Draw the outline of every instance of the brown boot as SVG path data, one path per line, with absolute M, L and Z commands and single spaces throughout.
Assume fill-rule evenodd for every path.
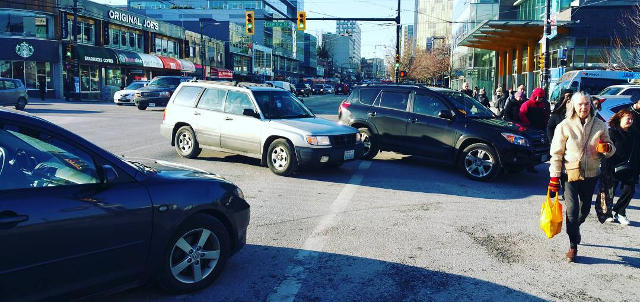
M 577 249 L 571 248 L 565 255 L 567 262 L 575 262 L 575 259 L 577 255 Z

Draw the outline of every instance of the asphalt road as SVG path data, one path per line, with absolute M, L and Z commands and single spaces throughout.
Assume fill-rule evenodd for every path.
M 371 161 L 350 162 L 337 169 L 322 169 L 302 172 L 292 177 L 278 177 L 256 160 L 234 155 L 204 151 L 200 157 L 192 160 L 180 158 L 159 132 L 162 109 L 140 111 L 135 108 L 111 104 L 69 103 L 30 103 L 27 111 L 57 123 L 115 153 L 131 157 L 157 158 L 182 163 L 221 175 L 241 186 L 252 208 L 247 245 L 230 259 L 223 274 L 212 286 L 199 292 L 178 296 L 169 296 L 149 286 L 106 297 L 104 301 L 380 301 L 481 300 L 535 301 L 544 300 L 581 301 L 637 301 L 640 296 L 640 213 L 638 200 L 633 200 L 627 213 L 633 223 L 626 227 L 616 224 L 600 225 L 592 213 L 582 228 L 583 243 L 579 248 L 579 263 L 564 263 L 563 256 L 568 248 L 568 238 L 564 232 L 552 239 L 546 239 L 539 227 L 538 219 L 548 179 L 547 164 L 539 165 L 537 174 L 527 173 L 504 175 L 490 183 L 474 182 L 452 167 L 419 158 L 384 152 Z M 316 114 L 335 119 L 338 103 L 345 97 L 313 96 L 304 99 Z

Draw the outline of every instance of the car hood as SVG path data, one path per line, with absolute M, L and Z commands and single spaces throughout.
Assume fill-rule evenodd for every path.
M 120 90 L 115 93 L 119 95 L 130 94 L 135 93 L 136 90 Z
M 126 158 L 125 160 L 129 160 L 141 163 L 150 168 L 149 173 L 155 177 L 170 179 L 201 179 L 205 178 L 218 180 L 227 182 L 227 180 L 216 174 L 200 169 L 186 165 L 155 159 Z
M 501 132 L 509 132 L 513 134 L 518 134 L 528 136 L 532 135 L 536 136 L 543 131 L 530 129 L 519 124 L 507 121 L 497 118 L 488 118 L 486 119 L 468 119 L 468 123 L 470 127 L 480 127 L 491 128 L 497 130 Z
M 276 129 L 311 135 L 330 135 L 353 134 L 357 132 L 354 128 L 345 125 L 341 125 L 336 122 L 321 118 L 315 117 L 313 118 L 283 119 L 274 119 L 269 121 L 272 127 Z

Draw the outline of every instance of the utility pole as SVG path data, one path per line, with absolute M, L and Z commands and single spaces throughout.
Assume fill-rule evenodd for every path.
M 541 71 L 541 85 L 545 92 L 548 97 L 549 81 L 550 76 L 549 71 L 550 64 L 549 49 L 549 35 L 551 34 L 550 13 L 551 4 L 550 0 L 545 0 L 544 28 L 542 49 L 544 58 L 544 67 Z
M 396 57 L 400 57 L 400 47 L 401 27 L 401 22 L 400 18 L 401 10 L 401 0 L 398 0 L 398 6 L 396 20 Z M 395 82 L 399 84 L 399 68 L 395 68 Z
M 75 57 L 73 61 L 73 79 L 74 99 L 79 99 L 80 94 L 79 93 L 80 90 L 78 86 L 80 85 L 79 76 L 79 58 Z M 74 48 L 76 50 L 77 43 L 78 27 L 77 21 L 78 17 L 77 15 L 78 9 L 78 0 L 73 0 L 73 10 L 72 33 Z
M 200 50 L 200 55 L 202 67 L 203 76 L 203 80 L 206 80 L 206 73 L 205 54 L 204 36 L 203 27 L 203 23 L 202 18 L 199 23 L 200 23 L 200 33 L 201 37 Z

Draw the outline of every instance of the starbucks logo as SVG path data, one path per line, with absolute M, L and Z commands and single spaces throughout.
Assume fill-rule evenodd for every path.
M 28 43 L 26 42 L 21 42 L 16 45 L 16 52 L 20 57 L 27 58 L 34 54 L 34 47 Z

